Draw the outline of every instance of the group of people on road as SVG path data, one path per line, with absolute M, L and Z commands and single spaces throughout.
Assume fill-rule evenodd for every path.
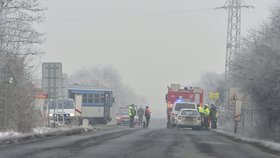
M 150 121 L 151 115 L 151 111 L 149 107 L 150 106 L 146 106 L 146 107 L 144 110 L 141 106 L 136 112 L 136 107 L 133 103 L 132 105 L 129 105 L 128 111 L 129 119 L 130 117 L 130 122 L 129 127 L 132 128 L 134 127 L 135 120 L 135 116 L 138 115 L 139 126 L 140 125 L 144 124 L 143 125 L 144 128 L 148 128 Z M 146 120 L 147 121 L 143 122 L 143 118 L 145 115 Z
M 212 104 L 210 108 L 208 104 L 205 104 L 202 108 L 202 106 L 198 104 L 198 111 L 200 114 L 202 122 L 202 129 L 206 129 L 205 130 L 209 129 L 210 124 L 211 124 L 211 128 L 213 129 L 217 129 L 217 120 L 218 116 L 217 107 Z

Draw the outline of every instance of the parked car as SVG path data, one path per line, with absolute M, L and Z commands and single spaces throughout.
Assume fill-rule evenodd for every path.
M 177 129 L 184 127 L 185 128 L 192 128 L 194 130 L 200 130 L 201 128 L 201 119 L 200 115 L 198 111 L 194 109 L 181 109 L 179 115 L 177 117 L 176 121 L 176 125 Z
M 130 121 L 130 118 L 128 114 L 128 107 L 120 107 L 118 110 L 117 114 L 116 112 L 116 119 L 117 125 L 129 125 Z M 139 123 L 139 120 L 137 114 L 134 119 L 134 123 L 135 125 Z M 136 110 L 137 112 L 137 109 Z
M 176 126 L 176 120 L 179 114 L 181 109 L 188 109 L 197 110 L 197 106 L 196 103 L 183 100 L 179 99 L 180 100 L 177 100 L 174 104 L 172 111 L 171 120 L 171 126 L 174 127 Z
M 116 117 L 117 125 L 128 125 L 130 120 L 128 113 L 128 108 L 126 107 L 121 107 L 123 108 L 119 108 L 117 114 L 116 112 Z

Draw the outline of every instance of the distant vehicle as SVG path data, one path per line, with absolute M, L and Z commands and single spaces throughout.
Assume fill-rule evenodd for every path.
M 109 89 L 101 88 L 83 87 L 79 87 L 78 86 L 69 88 L 68 89 L 69 98 L 72 98 L 75 102 L 76 104 L 75 113 L 80 119 L 82 123 L 82 119 L 88 119 L 90 124 L 106 124 L 112 120 L 112 107 L 114 100 L 113 95 L 113 91 Z
M 62 100 L 58 100 L 50 99 L 48 105 L 48 106 L 50 113 L 49 112 L 50 117 L 52 120 L 61 121 L 63 120 L 63 115 L 64 117 L 64 119 L 65 123 L 69 123 L 74 120 L 75 120 L 75 104 L 73 100 L 74 99 L 64 99 L 62 105 Z
M 117 114 L 116 112 L 116 117 L 117 125 L 129 125 L 130 121 L 130 118 L 128 114 L 128 106 L 126 107 L 121 107 L 119 108 Z M 135 125 L 140 122 L 139 121 L 137 114 L 134 119 L 134 123 Z M 137 109 L 136 110 L 137 112 Z
M 120 109 L 119 107 L 117 114 L 116 112 L 116 117 L 117 125 L 128 125 L 130 121 L 130 119 L 128 113 L 128 108 L 126 107 L 121 107 Z
M 179 84 L 171 84 L 170 88 L 168 85 L 168 91 L 166 95 L 167 111 L 167 128 L 175 127 L 175 123 L 176 115 L 178 115 L 181 109 L 184 108 L 196 109 L 197 108 L 197 104 L 203 105 L 203 89 L 199 87 L 186 87 L 182 86 Z
M 192 128 L 194 130 L 200 130 L 201 128 L 201 118 L 199 112 L 195 109 L 181 109 L 176 120 L 176 128 L 178 129 L 183 127 L 188 128 Z

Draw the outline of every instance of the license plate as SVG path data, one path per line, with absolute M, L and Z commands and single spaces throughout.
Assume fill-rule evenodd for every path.
M 184 121 L 193 121 L 195 119 L 193 118 L 188 117 L 184 119 L 186 120 Z

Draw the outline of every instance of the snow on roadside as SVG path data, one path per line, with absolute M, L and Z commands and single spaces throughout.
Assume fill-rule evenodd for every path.
M 278 152 L 280 152 L 280 143 L 278 143 L 271 141 L 263 140 L 259 139 L 255 139 L 243 136 L 237 135 L 233 133 L 228 132 L 220 130 L 213 130 L 213 131 L 226 136 L 231 137 L 234 139 L 239 140 L 244 142 L 253 144 L 258 145 L 260 146 L 268 149 L 271 150 Z
M 40 134 L 51 132 L 55 129 L 47 127 L 46 127 L 38 127 L 33 129 L 33 133 Z
M 83 130 L 86 132 L 87 130 L 80 127 L 62 127 L 56 128 L 42 127 L 38 127 L 33 129 L 33 132 L 29 133 L 22 133 L 11 131 L 4 132 L 0 132 L 0 140 L 18 139 L 22 138 L 33 137 L 37 137 L 49 135 L 57 135 L 74 132 L 76 131 Z
M 9 132 L 0 132 L 0 139 L 11 138 L 21 136 L 22 134 L 17 132 L 11 131 L 7 131 Z
M 11 131 L 7 132 L 0 133 L 0 141 L 9 141 L 7 142 L 13 141 L 17 142 L 23 139 L 30 139 L 47 137 L 52 136 L 67 135 L 78 134 L 93 131 L 99 131 L 108 130 L 116 128 L 116 126 L 114 125 L 94 125 L 96 126 L 86 128 L 82 127 L 68 126 L 60 126 L 57 128 L 44 127 L 40 127 L 34 128 L 32 132 L 30 133 L 19 133 Z

